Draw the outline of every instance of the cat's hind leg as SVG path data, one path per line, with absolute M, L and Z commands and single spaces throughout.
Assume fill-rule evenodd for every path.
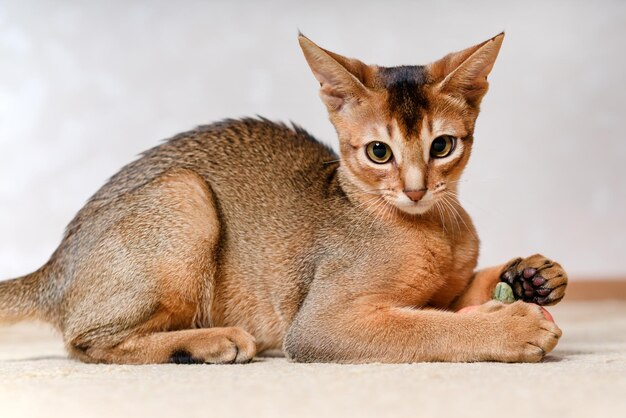
M 121 364 L 141 364 L 164 363 L 189 364 L 207 363 L 214 364 L 246 363 L 252 360 L 256 353 L 256 346 L 254 337 L 239 327 L 218 327 L 160 332 L 150 332 L 143 334 L 132 335 L 120 343 L 110 346 L 106 345 L 100 346 L 97 342 L 83 351 L 74 350 L 73 354 L 80 359 L 87 362 L 97 362 Z
M 187 170 L 174 170 L 164 174 L 138 189 L 125 194 L 87 219 L 70 243 L 73 254 L 68 259 L 72 274 L 65 291 L 61 327 L 70 355 L 87 362 L 122 363 L 130 364 L 202 362 L 207 363 L 248 362 L 256 353 L 255 339 L 240 327 L 212 328 L 211 309 L 217 260 L 217 250 L 221 228 L 213 194 L 208 184 L 195 172 Z

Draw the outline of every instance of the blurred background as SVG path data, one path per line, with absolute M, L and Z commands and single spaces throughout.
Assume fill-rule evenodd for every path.
M 473 217 L 482 240 L 481 266 L 501 263 L 515 256 L 540 252 L 561 262 L 575 278 L 626 278 L 626 140 L 622 138 L 626 113 L 626 2 L 622 1 L 471 1 L 223 1 L 0 1 L 0 279 L 27 273 L 43 264 L 59 243 L 67 222 L 105 180 L 142 151 L 177 133 L 227 117 L 262 115 L 271 119 L 297 122 L 323 141 L 336 147 L 336 137 L 317 94 L 317 85 L 300 52 L 296 38 L 298 29 L 323 47 L 379 65 L 423 64 L 487 39 L 506 29 L 505 39 L 477 125 L 474 152 L 460 189 L 464 205 Z

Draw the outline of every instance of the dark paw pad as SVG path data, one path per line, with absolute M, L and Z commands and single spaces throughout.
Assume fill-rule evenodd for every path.
M 567 281 L 567 275 L 558 263 L 553 262 L 542 256 L 536 255 L 523 259 L 519 258 L 512 261 L 501 275 L 500 280 L 509 284 L 513 290 L 515 298 L 528 302 L 535 303 L 541 305 L 550 305 L 556 303 L 562 299 Z

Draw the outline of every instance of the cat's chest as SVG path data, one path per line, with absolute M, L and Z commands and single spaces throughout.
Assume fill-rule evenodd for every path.
M 405 299 L 409 304 L 417 306 L 434 306 L 444 308 L 459 294 L 463 291 L 475 268 L 478 251 L 476 242 L 468 237 L 464 236 L 451 236 L 436 226 L 427 224 L 411 228 L 394 228 L 382 239 L 386 240 L 385 246 L 388 263 L 387 274 L 389 282 L 388 287 L 396 296 Z

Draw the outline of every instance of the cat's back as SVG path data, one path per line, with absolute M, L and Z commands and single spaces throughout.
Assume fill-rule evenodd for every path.
M 125 166 L 94 194 L 69 226 L 68 231 L 74 230 L 90 220 L 91 214 L 106 212 L 106 206 L 112 206 L 126 195 L 140 189 L 168 171 L 176 169 L 189 169 L 203 177 L 219 202 L 225 216 L 252 217 L 263 216 L 263 212 L 296 212 L 300 209 L 315 206 L 319 196 L 334 177 L 338 158 L 332 149 L 318 141 L 304 130 L 296 126 L 291 127 L 261 118 L 230 119 L 199 127 L 180 134 L 143 153 L 140 158 Z
M 288 235 L 294 229 L 302 230 L 313 219 L 319 218 L 327 208 L 329 190 L 337 191 L 335 186 L 338 156 L 328 147 L 297 126 L 290 127 L 263 119 L 244 119 L 240 120 L 229 120 L 198 128 L 195 139 L 172 140 L 170 144 L 185 153 L 196 155 L 200 159 L 189 162 L 192 169 L 202 175 L 210 186 L 219 204 L 225 228 L 246 228 L 245 235 L 250 236 L 250 228 L 256 230 L 258 237 L 268 234 L 275 238 Z M 201 150 L 197 155 L 193 149 Z
M 204 175 L 218 196 L 228 198 L 224 193 L 236 193 L 248 190 L 262 199 L 260 193 L 292 193 L 303 188 L 308 191 L 337 166 L 338 157 L 331 149 L 297 126 L 290 127 L 263 119 L 243 119 L 241 120 L 228 120 L 197 128 L 194 132 L 195 139 L 172 139 L 171 145 L 189 155 L 194 154 L 200 160 L 190 161 L 191 168 Z

